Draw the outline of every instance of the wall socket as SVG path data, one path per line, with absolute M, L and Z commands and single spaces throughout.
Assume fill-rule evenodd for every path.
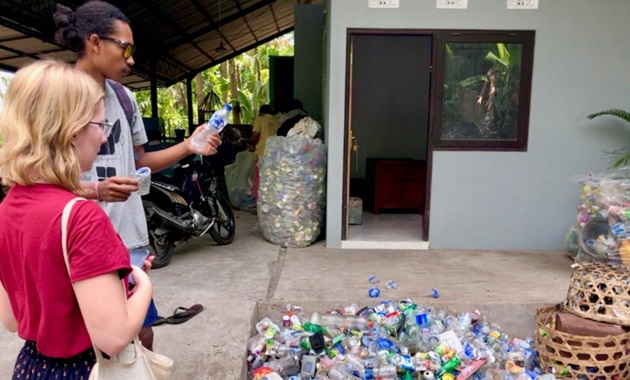
M 539 0 L 507 0 L 507 9 L 538 9 Z
M 399 0 L 368 0 L 368 7 L 371 8 L 399 8 Z
M 466 9 L 467 7 L 468 0 L 437 0 L 436 5 L 437 9 Z

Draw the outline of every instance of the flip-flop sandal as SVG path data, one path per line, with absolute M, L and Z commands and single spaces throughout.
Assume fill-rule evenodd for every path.
M 165 323 L 167 318 L 161 316 L 157 316 L 159 317 L 150 325 L 152 326 L 156 326 L 161 325 Z
M 187 321 L 196 315 L 200 313 L 205 308 L 200 304 L 196 304 L 188 308 L 183 307 L 179 307 L 175 309 L 173 315 L 165 319 L 165 323 L 170 324 L 178 324 L 183 323 Z

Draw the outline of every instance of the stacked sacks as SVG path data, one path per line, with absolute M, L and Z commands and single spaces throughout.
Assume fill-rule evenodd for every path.
M 265 238 L 272 243 L 288 247 L 304 247 L 313 243 L 321 233 L 325 204 L 326 184 L 325 180 L 326 170 L 326 149 L 321 140 L 298 135 L 291 137 L 271 137 L 267 140 L 264 152 L 259 162 L 260 174 L 259 196 L 257 209 L 260 226 Z

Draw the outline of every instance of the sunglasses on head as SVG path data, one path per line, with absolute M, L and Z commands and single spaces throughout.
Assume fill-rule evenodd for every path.
M 130 58 L 134 53 L 136 49 L 136 46 L 128 42 L 124 41 L 114 38 L 106 36 L 101 36 L 99 35 L 98 37 L 103 40 L 114 42 L 124 49 L 123 52 L 123 57 L 126 59 Z

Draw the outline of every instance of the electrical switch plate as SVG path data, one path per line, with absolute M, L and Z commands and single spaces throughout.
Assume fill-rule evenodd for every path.
M 399 8 L 399 0 L 368 0 L 368 7 L 371 8 Z
M 436 5 L 437 9 L 466 9 L 467 7 L 468 0 L 437 0 Z
M 507 9 L 538 9 L 538 6 L 539 0 L 507 0 Z

